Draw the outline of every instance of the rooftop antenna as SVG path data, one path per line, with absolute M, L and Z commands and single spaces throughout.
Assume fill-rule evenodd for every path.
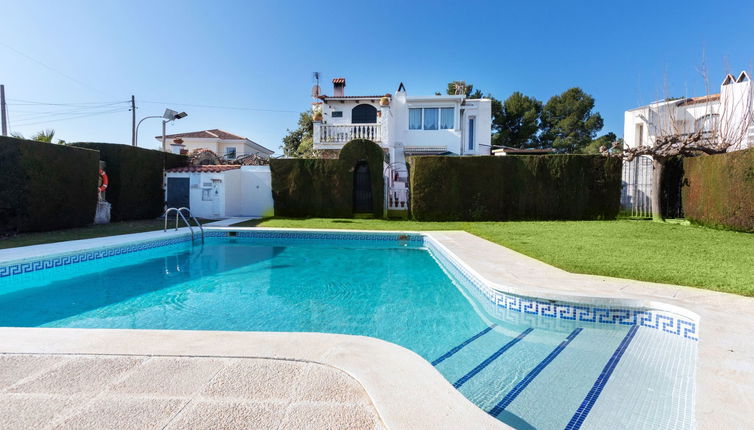
M 320 83 L 320 72 L 313 72 L 313 79 L 315 83 L 315 84 L 312 88 L 311 95 L 312 93 L 312 98 L 317 99 L 318 99 L 321 94 L 321 91 L 319 83 Z

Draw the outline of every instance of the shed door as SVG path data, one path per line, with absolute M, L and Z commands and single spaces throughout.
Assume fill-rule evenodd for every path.
M 354 173 L 354 213 L 372 213 L 372 198 L 370 173 L 368 164 L 364 162 L 359 162 L 356 167 Z
M 189 197 L 190 187 L 190 178 L 167 178 L 167 194 L 166 203 L 168 208 L 175 207 L 175 208 L 186 207 L 190 208 L 190 201 Z

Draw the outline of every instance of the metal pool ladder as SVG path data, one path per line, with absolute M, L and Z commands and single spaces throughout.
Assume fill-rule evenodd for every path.
M 198 227 L 200 231 L 202 244 L 204 243 L 204 232 L 202 224 L 192 215 L 190 209 L 183 207 L 179 208 L 171 207 L 166 210 L 164 216 L 165 220 L 164 227 L 164 231 L 167 231 L 168 216 L 172 211 L 176 211 L 175 224 L 175 229 L 177 232 L 178 228 L 179 216 L 183 221 L 189 228 L 191 233 L 192 244 L 194 240 L 194 229 L 188 219 L 184 216 L 183 211 L 187 212 L 190 219 L 194 221 Z

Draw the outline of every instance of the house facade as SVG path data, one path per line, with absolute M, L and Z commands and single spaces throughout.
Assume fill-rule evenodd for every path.
M 167 135 L 166 138 L 166 144 L 169 152 L 181 154 L 188 154 L 200 149 L 208 149 L 216 154 L 226 160 L 233 160 L 246 156 L 255 155 L 267 159 L 275 152 L 245 137 L 240 136 L 217 129 L 199 131 Z M 157 140 L 162 141 L 162 136 L 155 136 Z
M 348 141 L 356 139 L 372 140 L 386 152 L 385 172 L 386 209 L 396 211 L 408 211 L 408 172 L 406 166 L 406 157 L 413 155 L 491 155 L 491 99 L 470 99 L 462 95 L 409 96 L 402 82 L 393 94 L 374 95 L 346 95 L 346 78 L 334 78 L 331 96 L 320 94 L 317 86 L 313 95 L 317 101 L 312 104 L 313 126 L 313 148 L 324 154 L 337 154 Z
M 729 74 L 722 81 L 719 93 L 704 96 L 660 101 L 626 111 L 624 115 L 624 145 L 628 148 L 652 145 L 659 136 L 699 133 L 706 139 L 713 141 L 724 141 L 732 143 L 727 151 L 734 151 L 754 147 L 754 135 L 753 108 L 754 94 L 751 79 L 747 72 L 743 71 L 736 76 Z M 625 162 L 623 170 L 623 186 L 621 201 L 623 209 L 639 216 L 651 215 L 652 162 L 650 156 L 641 156 L 630 162 Z
M 491 134 L 491 101 L 487 99 L 469 99 L 462 95 L 440 96 L 409 96 L 402 83 L 394 94 L 357 96 L 345 94 L 346 82 L 344 78 L 335 78 L 333 82 L 333 96 L 320 95 L 312 106 L 314 118 L 314 150 L 340 150 L 349 140 L 361 138 L 372 140 L 383 148 L 390 156 L 391 163 L 408 155 L 432 154 L 473 155 L 489 155 Z

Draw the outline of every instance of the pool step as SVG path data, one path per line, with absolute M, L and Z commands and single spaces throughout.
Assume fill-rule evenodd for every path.
M 574 328 L 570 333 L 527 329 L 520 332 L 493 325 L 473 334 L 431 363 L 458 389 L 491 415 L 516 428 L 583 430 L 605 428 L 606 424 L 616 428 L 660 428 L 693 429 L 693 387 L 696 351 L 696 343 L 676 336 L 671 337 L 655 330 L 641 329 L 637 326 L 616 326 L 611 329 L 587 327 Z
M 492 415 L 515 427 L 532 426 L 539 429 L 563 429 L 568 424 L 588 394 L 628 329 L 612 331 L 578 328 L 568 333 L 527 329 L 519 333 L 493 328 L 483 334 L 476 336 L 462 347 L 437 363 L 436 367 L 464 394 Z

